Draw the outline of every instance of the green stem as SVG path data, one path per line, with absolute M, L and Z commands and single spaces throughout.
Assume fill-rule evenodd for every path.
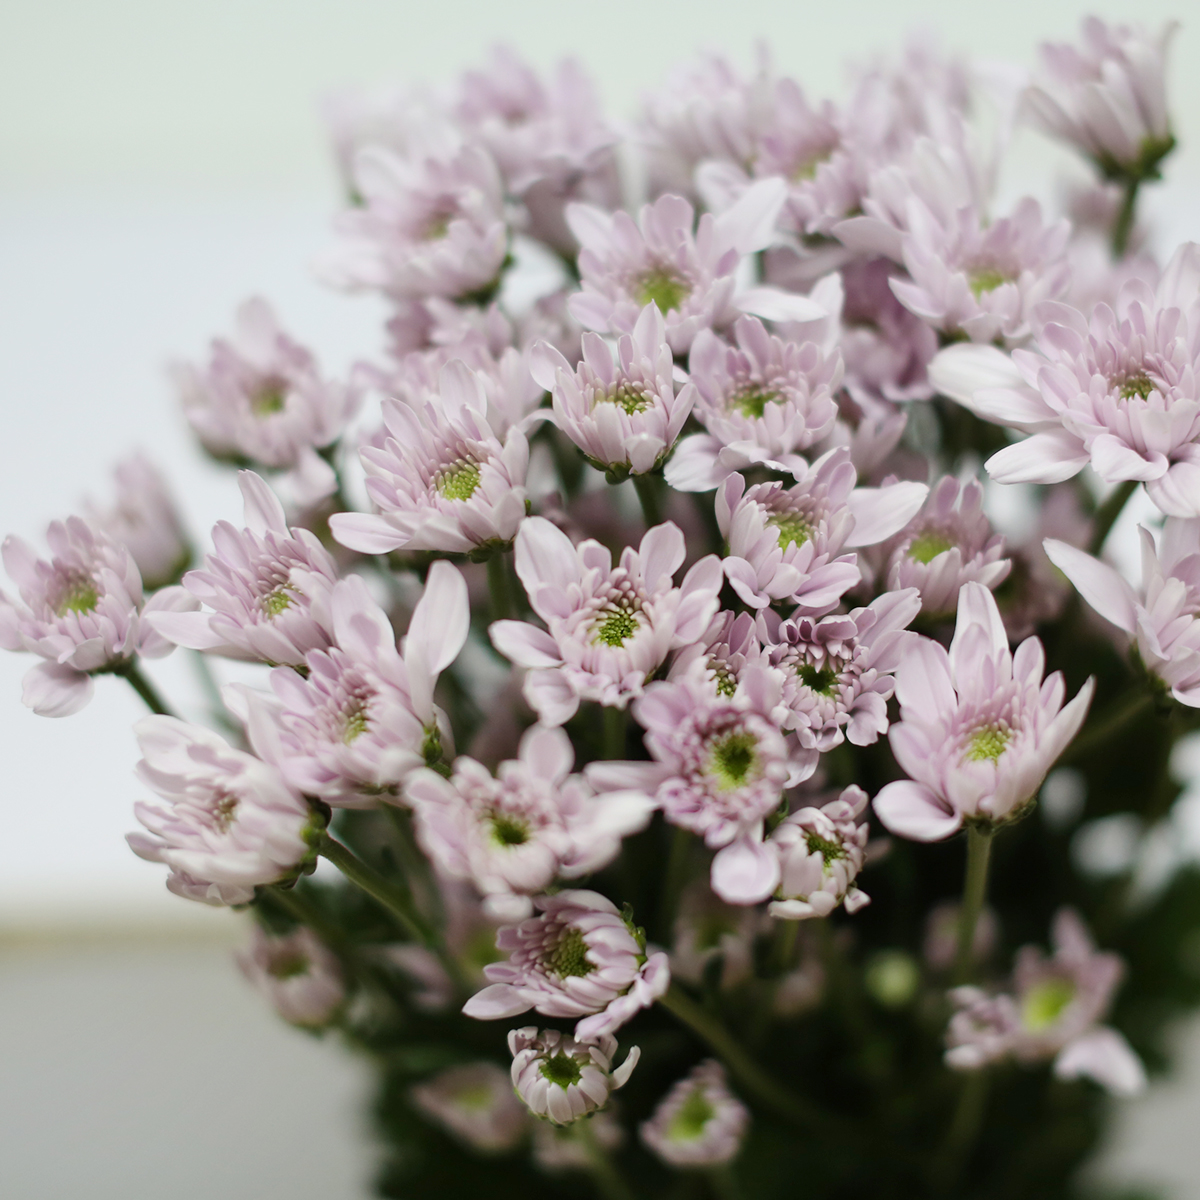
M 727 1163 L 711 1168 L 706 1172 L 712 1193 L 717 1200 L 743 1200 L 744 1193 L 730 1165 Z
M 132 660 L 119 668 L 114 672 L 126 679 L 152 712 L 159 715 L 176 716 L 172 709 L 168 706 L 151 683 L 141 671 L 136 661 Z
M 681 893 L 688 881 L 688 869 L 693 835 L 686 829 L 676 826 L 671 830 L 671 838 L 658 915 L 658 928 L 662 939 L 671 939 Z
M 509 572 L 506 560 L 510 551 L 494 553 L 487 561 L 487 572 L 493 619 L 497 620 L 508 619 L 514 615 L 514 611 Z
M 305 896 L 297 891 L 295 887 L 287 888 L 273 885 L 270 889 L 272 899 L 299 923 L 309 928 L 331 949 L 339 952 L 343 952 L 344 934 L 329 922 L 316 906 Z
M 994 829 L 989 825 L 970 823 L 968 827 L 967 862 L 962 902 L 959 913 L 954 978 L 957 984 L 965 983 L 971 975 L 975 930 L 986 899 L 989 866 Z
M 603 757 L 607 760 L 623 760 L 626 756 L 626 736 L 628 712 L 627 708 L 618 708 L 614 706 L 604 706 L 603 711 Z
M 1120 515 L 1129 499 L 1138 486 L 1138 481 L 1130 480 L 1119 484 L 1099 506 L 1092 518 L 1092 535 L 1088 550 L 1094 555 L 1100 552 L 1114 523 Z
M 588 1158 L 590 1171 L 597 1190 L 604 1200 L 636 1200 L 635 1194 L 623 1178 L 606 1150 L 598 1141 L 589 1119 L 585 1118 L 577 1123 L 580 1141 L 584 1148 Z
M 1126 724 L 1134 720 L 1154 702 L 1153 694 L 1147 690 L 1138 689 L 1131 692 L 1109 707 L 1096 723 L 1085 728 L 1061 757 L 1059 761 L 1064 764 L 1078 761 L 1100 746 L 1111 740 Z
M 1137 199 L 1141 178 L 1132 178 L 1126 182 L 1121 206 L 1112 230 L 1111 243 L 1113 258 L 1120 259 L 1125 256 L 1129 239 L 1134 223 Z
M 663 522 L 658 477 L 652 474 L 637 474 L 631 476 L 640 503 L 647 528 L 653 527 Z
M 319 853 L 333 864 L 352 882 L 392 913 L 415 939 L 430 947 L 435 948 L 435 940 L 423 917 L 417 912 L 409 895 L 355 855 L 350 849 L 326 833 L 319 846 Z
M 779 975 L 785 974 L 793 961 L 799 930 L 800 922 L 795 920 L 785 920 L 777 919 L 773 949 L 774 967 Z
M 960 1176 L 964 1164 L 978 1136 L 985 1110 L 990 1078 L 985 1068 L 969 1072 L 963 1081 L 954 1115 L 940 1154 L 935 1163 L 935 1181 L 941 1191 L 950 1192 Z

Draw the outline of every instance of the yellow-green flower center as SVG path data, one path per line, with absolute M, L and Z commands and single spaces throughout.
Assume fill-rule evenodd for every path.
M 652 400 L 640 387 L 626 383 L 620 383 L 612 392 L 603 394 L 598 398 L 597 403 L 610 403 L 617 406 L 630 415 L 641 412 L 650 407 Z
M 224 794 L 215 804 L 212 811 L 213 826 L 221 833 L 225 833 L 233 823 L 239 803 L 239 798 L 229 794 Z
M 768 524 L 775 528 L 780 548 L 786 551 L 791 545 L 802 546 L 812 535 L 812 528 L 808 521 L 798 514 L 781 514 L 768 518 Z
M 1005 751 L 1012 737 L 1012 731 L 1005 727 L 991 725 L 976 730 L 972 735 L 968 744 L 965 757 L 969 761 L 997 761 Z
M 368 729 L 369 723 L 366 702 L 359 701 L 345 714 L 342 737 L 346 744 L 352 743 Z
M 1006 283 L 1012 281 L 1010 276 L 994 268 L 982 268 L 969 273 L 968 280 L 971 291 L 977 299 Z
M 1124 379 L 1119 385 L 1119 393 L 1122 398 L 1127 400 L 1136 397 L 1145 400 L 1155 388 L 1155 383 L 1145 372 Z
M 829 667 L 819 668 L 809 663 L 802 663 L 796 668 L 796 673 L 802 684 L 811 690 L 825 696 L 833 696 L 839 673 Z
M 810 853 L 820 854 L 826 864 L 835 860 L 845 858 L 847 853 L 840 843 L 823 838 L 816 833 L 811 831 L 805 834 L 806 843 Z
M 777 402 L 779 398 L 778 393 L 750 386 L 747 390 L 737 393 L 729 399 L 729 408 L 740 413 L 745 416 L 755 419 L 763 417 L 767 403 Z
M 582 931 L 572 927 L 564 931 L 557 944 L 543 957 L 543 965 L 548 972 L 563 978 L 570 976 L 585 976 L 594 970 L 594 965 L 587 957 L 587 947 Z
M 669 268 L 657 267 L 646 272 L 637 280 L 636 293 L 639 304 L 644 307 L 652 302 L 656 304 L 660 312 L 665 313 L 673 309 L 677 309 L 690 293 L 691 289 L 687 281 Z
M 441 496 L 451 500 L 462 501 L 470 499 L 480 484 L 480 469 L 477 463 L 467 460 L 460 459 L 439 472 L 436 478 L 436 487 Z
M 78 575 L 70 579 L 55 609 L 57 615 L 62 618 L 69 612 L 79 614 L 93 611 L 99 602 L 99 592 L 93 580 L 85 575 Z
M 276 617 L 289 607 L 293 598 L 292 590 L 284 585 L 261 597 L 261 603 L 264 613 L 271 618 Z
M 672 1119 L 667 1131 L 667 1139 L 672 1142 L 690 1142 L 698 1140 L 703 1135 L 708 1124 L 715 1115 L 715 1110 L 703 1087 L 697 1087 L 690 1092 Z
M 523 845 L 529 840 L 529 827 L 527 823 L 509 814 L 493 813 L 490 818 L 492 839 L 500 846 L 507 847 Z
M 1034 986 L 1024 995 L 1021 1008 L 1022 1021 L 1027 1030 L 1036 1033 L 1042 1032 L 1054 1025 L 1073 1000 L 1076 993 L 1075 984 L 1069 979 L 1057 977 L 1048 979 Z
M 286 980 L 306 973 L 310 965 L 308 958 L 301 952 L 295 951 L 290 953 L 278 955 L 268 966 L 268 974 L 275 979 Z
M 493 1100 L 492 1090 L 485 1084 L 476 1084 L 462 1089 L 454 1097 L 459 1107 L 470 1112 L 482 1112 L 487 1110 L 491 1107 Z
M 640 624 L 636 609 L 628 601 L 609 605 L 596 623 L 593 638 L 594 644 L 603 644 L 615 648 L 620 647 L 637 632 Z
M 731 697 L 737 693 L 737 678 L 725 663 L 710 659 L 709 665 L 715 676 L 715 688 L 719 696 L 726 697 Z
M 757 739 L 750 732 L 738 731 L 717 739 L 710 746 L 706 771 L 714 780 L 720 791 L 732 791 L 750 782 L 757 760 Z
M 939 555 L 953 548 L 955 544 L 937 531 L 926 531 L 913 540 L 908 550 L 908 556 L 912 559 L 923 564 L 928 564 Z
M 272 378 L 260 383 L 250 396 L 250 407 L 253 414 L 258 417 L 265 417 L 282 411 L 285 406 L 288 389 L 286 381 Z
M 581 1078 L 581 1068 L 574 1057 L 563 1052 L 559 1053 L 543 1061 L 540 1067 L 540 1072 L 550 1083 L 555 1084 L 565 1090 L 572 1084 L 578 1084 Z

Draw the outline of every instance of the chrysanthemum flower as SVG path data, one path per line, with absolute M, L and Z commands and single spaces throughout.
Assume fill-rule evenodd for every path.
M 255 925 L 252 932 L 250 945 L 235 956 L 242 972 L 260 993 L 264 995 L 283 1019 L 302 1028 L 319 1029 L 327 1025 L 344 1002 L 346 993 L 341 967 L 336 956 L 306 927 L 299 926 L 287 934 L 274 936 Z
M 589 1170 L 592 1162 L 590 1143 L 597 1145 L 610 1154 L 620 1148 L 625 1140 L 625 1131 L 614 1112 L 615 1102 L 607 1110 L 591 1112 L 585 1128 L 577 1125 L 560 1126 L 548 1121 L 537 1121 L 533 1133 L 533 1158 L 538 1167 L 548 1172 Z
M 677 1082 L 657 1107 L 651 1118 L 640 1126 L 639 1132 L 643 1142 L 665 1162 L 674 1167 L 712 1167 L 732 1161 L 741 1148 L 750 1120 L 749 1110 L 729 1091 L 724 1069 L 716 1060 L 706 1060 Z
M 701 986 L 713 959 L 720 959 L 719 985 L 723 990 L 733 987 L 749 978 L 753 972 L 756 937 L 769 931 L 770 923 L 761 910 L 753 907 L 728 905 L 713 893 L 706 880 L 697 879 L 685 888 L 680 898 L 679 909 L 674 925 L 670 959 L 672 978 Z
M 418 1110 L 474 1150 L 483 1153 L 497 1153 L 511 1150 L 528 1134 L 529 1120 L 527 1111 L 514 1094 L 509 1074 L 494 1063 L 485 1061 L 447 1068 L 410 1090 L 409 1095 Z
M 667 678 L 672 680 L 688 675 L 704 681 L 713 698 L 734 696 L 743 688 L 742 679 L 748 668 L 768 665 L 767 654 L 758 640 L 755 617 L 751 614 L 724 610 L 716 614 L 706 631 L 692 644 L 681 649 L 673 660 Z
M 534 1114 L 556 1125 L 568 1125 L 606 1105 L 612 1092 L 627 1082 L 640 1057 L 640 1048 L 631 1047 L 620 1067 L 613 1069 L 618 1043 L 610 1034 L 579 1041 L 556 1030 L 539 1031 L 534 1025 L 510 1031 L 508 1039 L 513 1059 L 510 1077 L 517 1094 Z

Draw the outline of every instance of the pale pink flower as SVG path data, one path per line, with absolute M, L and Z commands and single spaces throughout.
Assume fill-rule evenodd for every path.
M 549 1121 L 536 1122 L 533 1134 L 533 1158 L 539 1168 L 548 1172 L 589 1170 L 592 1162 L 589 1143 L 593 1142 L 610 1154 L 621 1147 L 625 1139 L 625 1131 L 612 1110 L 615 1104 L 607 1110 L 592 1112 L 582 1135 L 578 1125 L 558 1126 Z
M 574 714 L 581 699 L 621 708 L 642 692 L 647 678 L 663 663 L 670 651 L 697 641 L 716 612 L 721 581 L 719 558 L 711 554 L 693 565 L 678 588 L 672 580 L 685 558 L 684 534 L 671 521 L 648 530 L 637 550 L 627 546 L 615 568 L 609 550 L 591 538 L 574 547 L 568 537 L 543 517 L 526 519 L 516 539 L 515 566 L 535 613 L 546 623 L 547 631 L 517 620 L 495 622 L 489 630 L 494 646 L 511 661 L 527 669 L 525 696 L 545 724 L 560 725 Z
M 202 367 L 180 362 L 172 370 L 189 424 L 206 449 L 216 457 L 288 472 L 288 481 L 301 503 L 312 504 L 333 493 L 337 482 L 332 468 L 317 452 L 338 440 L 363 399 L 359 388 L 325 380 L 312 353 L 282 330 L 268 303 L 256 297 L 238 308 L 233 337 L 213 340 L 208 363 Z
M 768 244 L 775 219 L 784 198 L 784 184 L 776 178 L 757 182 L 729 209 L 717 216 L 705 212 L 693 233 L 694 209 L 684 198 L 669 194 L 643 207 L 637 222 L 626 212 L 610 213 L 582 204 L 568 206 L 567 219 L 582 248 L 578 258 L 583 288 L 568 301 L 571 313 L 586 327 L 602 332 L 631 332 L 644 307 L 653 300 L 665 317 L 667 340 L 675 354 L 686 353 L 701 328 L 723 329 L 745 312 L 771 319 L 811 320 L 824 316 L 824 308 L 812 299 L 764 286 L 739 288 L 738 272 L 744 258 Z
M 1070 581 L 1094 610 L 1128 635 L 1146 669 L 1164 683 L 1176 700 L 1190 707 L 1200 707 L 1200 519 L 1167 519 L 1157 549 L 1151 531 L 1140 527 L 1143 584 L 1138 592 L 1111 566 L 1064 542 L 1047 538 L 1044 544 L 1049 559 Z
M 257 887 L 291 880 L 313 859 L 326 822 L 287 781 L 276 765 L 233 747 L 213 731 L 171 717 L 155 716 L 141 720 L 133 727 L 143 756 L 137 767 L 138 778 L 159 795 L 166 805 L 136 803 L 135 814 L 148 832 L 129 833 L 127 840 L 137 856 L 169 866 L 168 889 L 179 895 L 213 905 L 241 905 L 252 901 Z M 249 731 L 256 750 L 264 746 L 253 720 Z
M 833 448 L 809 467 L 797 467 L 797 481 L 790 489 L 778 481 L 749 486 L 741 474 L 732 474 L 716 493 L 716 519 L 730 551 L 722 566 L 731 585 L 745 603 L 758 610 L 776 602 L 790 602 L 814 614 L 829 611 L 862 578 L 853 548 L 877 544 L 905 527 L 924 501 L 928 490 L 922 483 L 902 482 L 881 488 L 855 488 L 857 475 L 845 448 Z
M 632 333 L 619 336 L 615 351 L 594 332 L 582 335 L 582 361 L 574 369 L 558 350 L 541 341 L 532 349 L 531 362 L 533 377 L 551 395 L 554 422 L 598 469 L 614 473 L 644 474 L 660 467 L 673 447 L 693 405 L 697 390 L 687 383 L 676 393 L 673 377 L 673 355 L 665 339 L 665 323 L 653 301 L 641 313 Z
M 699 639 L 677 652 L 667 677 L 672 680 L 688 674 L 704 682 L 713 698 L 735 696 L 742 688 L 742 680 L 749 667 L 768 665 L 766 652 L 757 638 L 755 618 L 751 613 L 718 612 Z
M 952 835 L 968 820 L 998 825 L 1019 817 L 1033 800 L 1047 772 L 1083 724 L 1096 682 L 1091 677 L 1064 707 L 1065 685 L 1059 671 L 1044 679 L 1044 650 L 1036 637 L 1028 638 L 1012 654 L 994 597 L 981 583 L 966 583 L 960 593 L 956 628 L 949 653 L 933 640 L 922 638 L 911 648 L 896 673 L 896 694 L 900 704 L 900 721 L 892 725 L 888 736 L 897 762 L 910 778 L 886 785 L 874 799 L 875 811 L 891 833 L 921 841 L 935 841 Z
M 341 967 L 337 958 L 307 927 L 300 926 L 285 935 L 271 935 L 256 925 L 252 931 L 250 945 L 237 953 L 236 960 L 241 971 L 284 1020 L 301 1028 L 319 1029 L 329 1024 L 345 1000 L 346 992 Z
M 868 796 L 861 788 L 850 786 L 835 799 L 819 807 L 807 806 L 791 814 L 774 830 L 767 844 L 780 860 L 780 881 L 768 910 L 772 917 L 789 921 L 828 916 L 840 903 L 851 914 L 869 903 L 869 897 L 857 887 L 856 880 L 864 865 L 869 830 L 867 822 L 859 820 L 867 806 Z
M 957 953 L 957 944 L 961 905 L 955 901 L 949 901 L 936 905 L 926 917 L 922 954 L 927 965 L 934 971 L 947 972 L 953 967 Z M 978 965 L 984 963 L 994 951 L 998 940 L 999 924 L 994 911 L 986 905 L 981 911 L 976 922 L 971 948 L 971 960 Z
M 195 604 L 190 597 L 180 597 L 175 589 L 165 589 L 144 603 L 141 578 L 130 552 L 92 523 L 73 516 L 65 522 L 53 522 L 46 531 L 51 559 L 39 559 L 33 547 L 17 536 L 6 537 L 0 550 L 7 573 L 20 591 L 15 601 L 0 591 L 0 648 L 33 653 L 46 660 L 25 674 L 22 701 L 40 715 L 58 717 L 70 715 L 85 707 L 93 695 L 93 673 L 119 672 L 137 657 L 154 658 L 169 654 L 174 645 L 159 635 L 152 623 L 154 615 Z
M 947 1030 L 946 1064 L 960 1070 L 973 1070 L 1007 1058 L 1028 1064 L 1054 1059 L 1054 1075 L 1064 1079 L 1087 1077 L 1119 1095 L 1133 1095 L 1145 1089 L 1145 1072 L 1136 1054 L 1117 1031 L 1099 1023 L 1107 1013 L 1124 968 L 1118 956 L 1097 951 L 1080 918 L 1073 910 L 1063 909 L 1055 917 L 1052 932 L 1055 954 L 1047 959 L 1037 947 L 1024 946 L 1017 955 L 1011 992 L 991 995 L 975 987 L 958 988 L 949 995 L 957 1007 Z
M 360 453 L 367 475 L 366 488 L 379 514 L 335 513 L 329 527 L 339 542 L 364 554 L 384 554 L 398 549 L 466 553 L 510 543 L 526 513 L 525 477 L 529 458 L 529 446 L 522 428 L 511 428 L 502 443 L 487 421 L 487 394 L 479 375 L 458 359 L 440 370 L 438 393 L 426 395 L 418 405 L 385 401 L 384 417 L 389 435 L 381 447 L 367 446 Z
M 640 1048 L 631 1047 L 620 1067 L 613 1069 L 618 1043 L 609 1033 L 592 1039 L 575 1039 L 556 1030 L 541 1030 L 531 1026 L 510 1031 L 508 1039 L 512 1055 L 511 1080 L 516 1093 L 534 1115 L 545 1119 L 555 1125 L 568 1125 L 604 1107 L 613 1093 L 627 1082 L 640 1057 Z
M 218 522 L 213 531 L 214 554 L 207 556 L 203 567 L 186 574 L 182 586 L 158 594 L 200 601 L 209 611 L 158 613 L 149 618 L 156 631 L 176 645 L 238 659 L 302 666 L 309 650 L 327 648 L 332 642 L 331 594 L 338 577 L 337 565 L 314 534 L 304 529 L 289 529 L 281 503 L 264 481 L 252 472 L 244 471 L 237 477 L 243 495 L 245 528 L 239 529 L 227 522 Z
M 448 1068 L 409 1090 L 410 1099 L 418 1110 L 474 1150 L 485 1153 L 498 1153 L 511 1150 L 528 1135 L 528 1112 L 514 1094 L 509 1074 L 496 1064 L 484 1061 Z
M 740 1150 L 750 1122 L 750 1112 L 729 1090 L 724 1069 L 718 1061 L 710 1059 L 701 1063 L 674 1085 L 639 1131 L 642 1141 L 667 1164 L 681 1168 L 712 1167 L 730 1162 Z
M 491 964 L 483 972 L 492 983 L 467 1001 L 462 1012 L 482 1021 L 506 1018 L 532 1009 L 544 1015 L 564 1019 L 578 1018 L 574 1036 L 587 1043 L 610 1035 L 665 992 L 671 980 L 667 955 L 661 951 L 647 955 L 644 936 L 632 927 L 610 900 L 593 891 L 571 889 L 534 899 L 539 915 L 500 929 L 495 940 L 498 949 L 509 953 L 508 961 Z
M 713 959 L 720 959 L 719 985 L 723 990 L 733 987 L 753 976 L 755 939 L 768 930 L 770 923 L 758 908 L 728 905 L 714 894 L 705 880 L 696 880 L 683 891 L 674 927 L 670 958 L 672 977 L 696 985 L 701 985 Z
M 444 876 L 472 881 L 484 897 L 489 914 L 518 921 L 532 913 L 531 896 L 541 893 L 557 878 L 576 878 L 604 867 L 619 854 L 622 838 L 645 826 L 651 814 L 651 803 L 637 792 L 596 794 L 581 776 L 570 774 L 575 755 L 570 740 L 561 729 L 534 726 L 522 738 L 517 759 L 501 762 L 495 777 L 483 765 L 465 756 L 455 759 L 453 775 L 448 779 L 431 770 L 421 770 L 409 778 L 404 792 L 415 813 L 417 837 L 426 853 Z

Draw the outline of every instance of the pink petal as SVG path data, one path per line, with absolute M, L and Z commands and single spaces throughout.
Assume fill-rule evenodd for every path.
M 329 520 L 330 531 L 338 542 L 350 549 L 367 554 L 386 554 L 404 545 L 409 539 L 393 527 L 383 517 L 363 513 L 350 512 L 333 514 Z
M 1103 617 L 1127 633 L 1133 633 L 1137 623 L 1137 599 L 1132 587 L 1111 567 L 1074 546 L 1054 539 L 1045 539 L 1043 545 L 1048 558 L 1068 579 L 1092 608 Z
M 39 715 L 49 717 L 65 717 L 78 712 L 90 702 L 94 689 L 92 677 L 64 665 L 46 662 L 33 667 L 23 678 L 22 702 Z
M 531 1006 L 518 989 L 506 984 L 493 984 L 484 988 L 465 1003 L 462 1010 L 465 1015 L 481 1020 L 492 1020 L 510 1017 L 527 1011 Z
M 496 650 L 518 666 L 529 668 L 553 668 L 561 665 L 562 658 L 554 639 L 547 633 L 528 623 L 512 620 L 493 622 L 489 629 L 489 635 Z
M 888 783 L 875 798 L 873 804 L 876 813 L 886 828 L 893 834 L 922 842 L 935 842 L 950 836 L 961 827 L 962 817 L 925 786 L 909 780 Z
M 1099 1027 L 1085 1033 L 1067 1044 L 1054 1061 L 1054 1074 L 1061 1079 L 1090 1078 L 1116 1095 L 1133 1096 L 1145 1091 L 1146 1077 L 1142 1063 L 1122 1035 L 1109 1027 Z
M 1073 477 L 1089 463 L 1090 457 L 1081 440 L 1063 429 L 1035 434 L 998 452 L 988 459 L 985 466 L 990 476 L 999 483 L 1057 483 Z
M 712 862 L 711 873 L 711 885 L 715 893 L 728 903 L 744 905 L 755 904 L 767 898 L 778 885 L 780 878 L 780 866 L 776 854 L 758 838 L 742 837 L 719 851 Z

